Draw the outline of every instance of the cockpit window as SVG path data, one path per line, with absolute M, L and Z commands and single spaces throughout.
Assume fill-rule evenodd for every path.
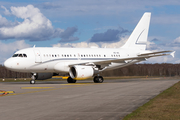
M 18 55 L 19 54 L 15 54 L 11 57 L 17 57 Z
M 18 57 L 23 57 L 22 54 L 19 54 Z
M 27 57 L 27 55 L 25 54 L 22 55 L 25 57 Z
M 27 55 L 25 54 L 15 54 L 11 57 L 27 57 Z

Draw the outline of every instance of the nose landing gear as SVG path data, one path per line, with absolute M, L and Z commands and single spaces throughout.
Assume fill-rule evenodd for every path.
M 37 73 L 32 73 L 32 78 L 31 76 L 32 80 L 30 80 L 30 84 L 35 84 L 35 82 L 36 76 L 35 78 L 36 74 Z
M 35 84 L 35 80 L 30 80 L 30 84 Z

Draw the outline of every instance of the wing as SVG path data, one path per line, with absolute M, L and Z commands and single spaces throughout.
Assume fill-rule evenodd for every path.
M 115 59 L 105 60 L 90 62 L 92 63 L 88 62 L 84 63 L 73 64 L 69 65 L 70 67 L 76 65 L 92 65 L 101 66 L 101 67 L 100 71 L 104 71 L 105 69 L 108 70 L 118 68 L 124 67 L 138 62 L 146 60 L 149 58 L 154 57 L 161 56 L 172 55 L 174 58 L 174 55 L 175 51 L 157 51 L 159 52 L 155 52 L 143 53 L 136 55 L 138 56 L 132 57 L 121 58 Z
M 133 60 L 145 60 L 152 57 L 163 56 L 168 55 L 172 55 L 170 54 L 163 54 L 161 53 L 170 52 L 174 52 L 172 51 L 163 51 L 159 52 L 155 52 L 147 53 L 140 54 L 135 57 L 122 58 L 118 59 L 108 60 L 105 61 L 93 62 L 97 64 L 106 63 L 115 62 L 116 63 L 121 62 L 119 63 L 125 62 L 126 64 L 126 61 Z

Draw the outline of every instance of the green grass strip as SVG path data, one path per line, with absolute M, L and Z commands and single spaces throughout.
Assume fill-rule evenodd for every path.
M 161 93 L 157 96 L 134 111 L 126 116 L 125 116 L 123 120 L 179 120 L 180 118 L 180 82 L 179 82 L 174 85 Z

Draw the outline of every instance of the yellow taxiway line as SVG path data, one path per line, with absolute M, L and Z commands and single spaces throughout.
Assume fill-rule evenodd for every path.
M 3 96 L 8 95 L 10 93 L 14 93 L 14 91 L 6 91 L 0 90 L 0 94 L 1 92 L 0 97 Z
M 14 91 L 4 91 L 4 92 L 0 91 L 0 95 L 1 94 L 5 92 L 9 93 L 14 93 Z
M 31 88 L 36 89 L 40 88 L 38 89 L 42 88 L 41 89 L 43 88 L 44 90 L 30 91 L 25 92 L 21 93 L 14 93 L 0 96 L 1 97 L 7 96 L 20 95 L 34 93 L 42 92 L 49 91 L 57 90 L 70 88 L 81 87 L 84 85 L 96 85 L 94 84 L 89 84 L 91 83 L 87 84 L 83 84 L 83 85 L 78 83 L 78 84 L 79 85 L 77 86 L 71 86 L 65 87 L 55 88 L 51 87 L 53 88 L 47 87 L 21 87 L 21 89 L 24 88 L 29 88 L 33 89 Z M 49 88 L 50 89 L 45 89 L 45 88 Z M 72 85 L 74 85 L 77 84 L 76 82 L 75 84 Z
M 53 88 L 55 87 L 21 87 L 21 89 L 46 89 Z
M 98 83 L 69 83 L 67 84 L 60 84 L 63 85 L 93 85 Z

